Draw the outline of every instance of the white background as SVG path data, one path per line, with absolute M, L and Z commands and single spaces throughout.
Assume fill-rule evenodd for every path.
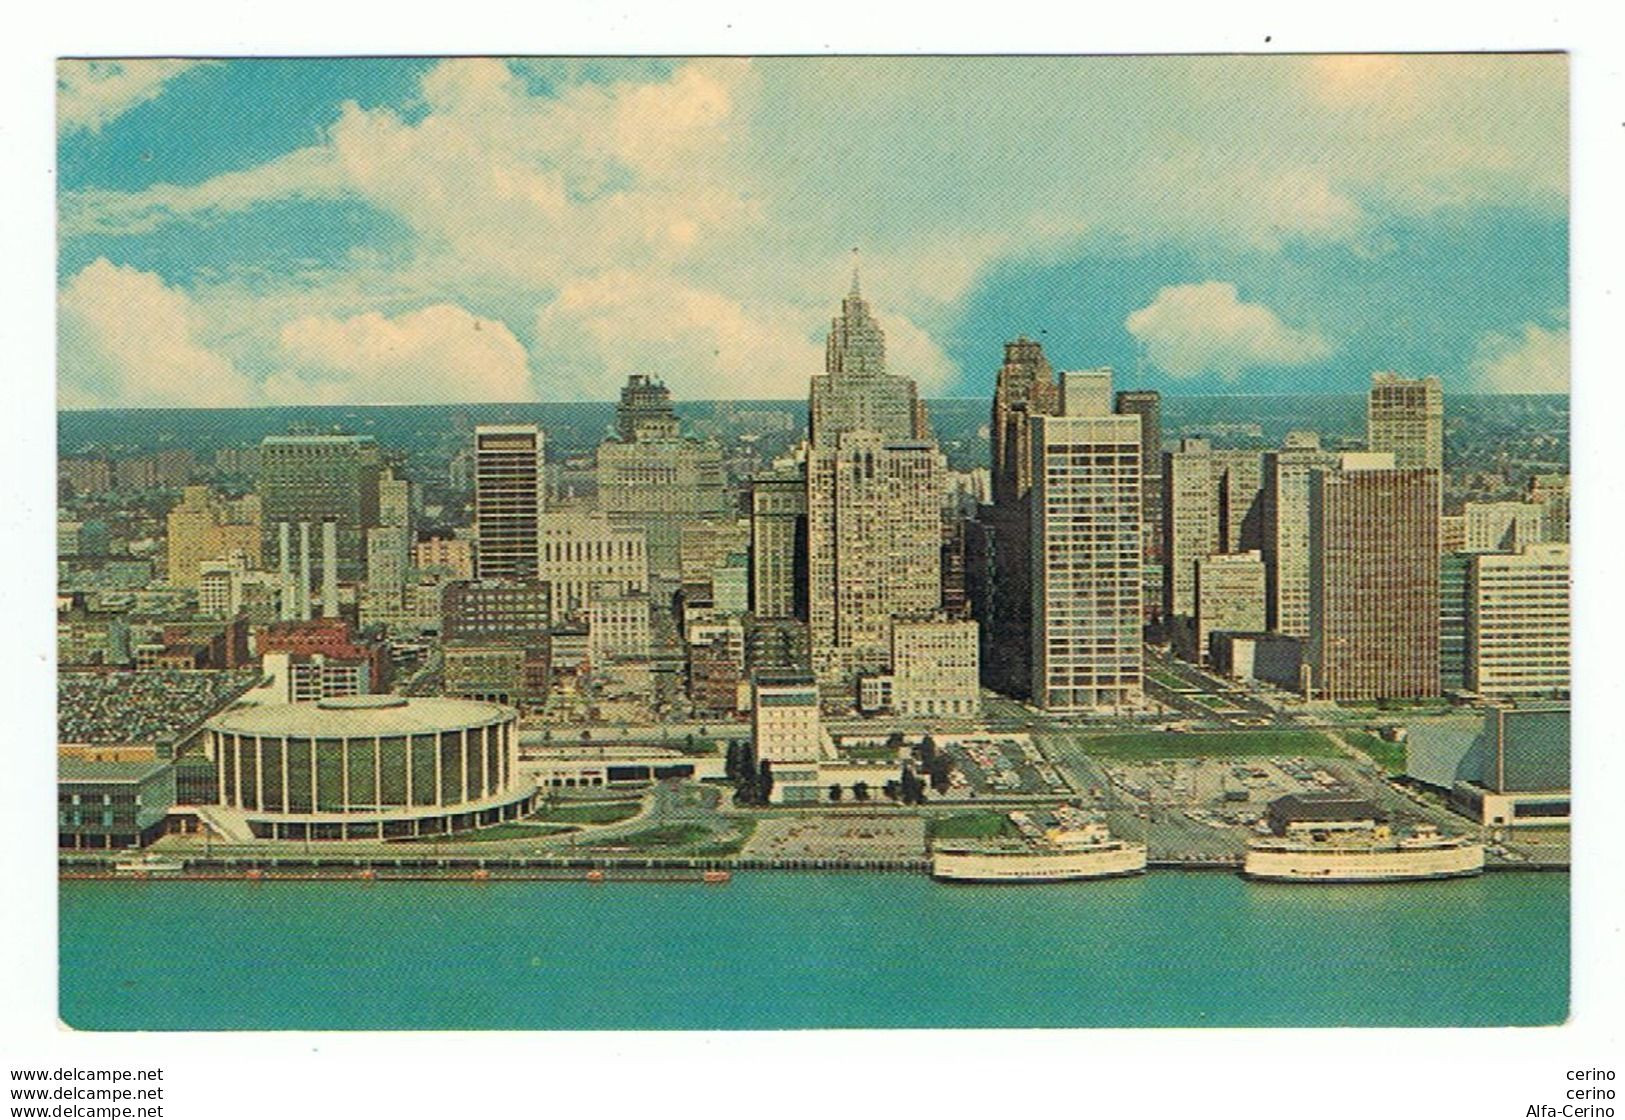
M 1530 1102 L 1563 1103 L 1567 1069 L 1609 1065 L 1625 1080 L 1621 1033 L 1625 748 L 1616 722 L 1621 664 L 1619 455 L 1621 403 L 1621 155 L 1625 125 L 1619 27 L 1596 6 L 1356 4 L 1311 19 L 1306 5 L 1217 4 L 1184 12 L 1131 4 L 1117 16 L 1087 11 L 1085 4 L 981 3 L 974 18 L 932 6 L 820 3 L 770 14 L 759 4 L 557 10 L 544 3 L 459 2 L 411 12 L 404 4 L 56 2 L 23 4 L 5 17 L 0 287 L 4 329 L 0 611 L 7 637 L 0 650 L 6 714 L 0 729 L 0 853 L 0 1055 L 6 1066 L 164 1066 L 169 1117 L 473 1116 L 475 1108 L 521 1115 L 871 1114 L 942 1110 L 953 1115 L 1212 1117 L 1523 1117 Z M 1572 50 L 1575 634 L 1575 836 L 1573 1016 L 1564 1027 L 1509 1030 L 806 1032 L 735 1034 L 415 1034 L 109 1035 L 70 1032 L 57 1024 L 53 773 L 54 267 L 54 62 L 56 55 L 809 53 L 816 52 L 1172 52 L 1562 49 Z

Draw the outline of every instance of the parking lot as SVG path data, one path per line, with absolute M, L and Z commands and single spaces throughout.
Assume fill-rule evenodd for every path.
M 1048 761 L 1025 733 L 940 738 L 936 745 L 952 759 L 954 766 L 949 790 L 942 797 L 946 799 L 1024 796 L 1041 797 L 1066 796 L 1070 791 L 1063 777 Z
M 745 857 L 809 860 L 890 860 L 919 858 L 926 849 L 926 826 L 923 818 L 897 815 L 875 816 L 807 816 L 762 819 L 740 854 Z

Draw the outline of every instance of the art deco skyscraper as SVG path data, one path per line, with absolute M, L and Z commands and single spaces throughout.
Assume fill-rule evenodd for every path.
M 1032 607 L 1032 697 L 1045 710 L 1065 712 L 1138 706 L 1143 697 L 1141 420 L 1135 415 L 1112 415 L 1097 388 L 1102 371 L 1064 375 L 1060 415 L 1032 417 L 1031 563 Z
M 1315 695 L 1340 701 L 1433 696 L 1439 689 L 1440 582 L 1439 565 L 1439 470 L 1397 469 L 1390 454 L 1344 455 L 1340 469 L 1313 471 L 1310 492 L 1310 596 L 1308 658 Z
M 538 536 L 545 491 L 543 433 L 534 424 L 479 425 L 475 431 L 475 518 L 477 539 L 476 576 L 480 579 L 535 579 L 538 571 Z
M 1022 336 L 1004 345 L 1004 362 L 997 374 L 990 426 L 992 504 L 981 508 L 979 537 L 986 554 L 980 562 L 985 573 L 973 603 L 983 635 L 981 666 L 988 685 L 1004 693 L 1025 696 L 1030 692 L 1027 652 L 1030 648 L 1032 600 L 1028 503 L 1033 470 L 1031 417 L 1058 413 L 1061 391 L 1040 343 Z
M 941 514 L 946 464 L 928 432 L 913 380 L 886 373 L 884 336 L 861 295 L 856 274 L 828 337 L 825 374 L 813 378 L 810 397 L 810 443 L 807 462 L 809 584 L 808 609 L 813 665 L 822 687 L 837 694 L 850 689 L 858 675 L 888 668 L 894 618 L 935 612 L 941 605 Z

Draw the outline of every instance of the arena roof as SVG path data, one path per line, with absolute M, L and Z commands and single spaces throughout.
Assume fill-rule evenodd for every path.
M 424 734 L 488 724 L 517 716 L 513 709 L 490 703 L 442 697 L 402 697 L 391 694 L 340 698 L 304 703 L 246 707 L 227 712 L 207 722 L 210 728 L 235 734 L 321 738 L 360 737 Z

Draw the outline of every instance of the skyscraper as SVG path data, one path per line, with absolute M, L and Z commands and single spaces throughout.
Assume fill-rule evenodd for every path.
M 1195 562 L 1200 558 L 1221 551 L 1219 500 L 1219 473 L 1208 441 L 1188 437 L 1180 441 L 1178 448 L 1163 455 L 1162 485 L 1164 612 L 1165 619 L 1192 618 L 1195 612 Z
M 1340 469 L 1313 471 L 1310 494 L 1310 630 L 1307 659 L 1313 674 L 1310 688 L 1317 694 L 1337 701 L 1436 696 L 1440 682 L 1439 470 L 1394 468 L 1392 454 L 1344 455 Z
M 860 673 L 884 671 L 889 666 L 892 620 L 935 612 L 941 604 L 941 510 L 947 464 L 930 438 L 913 380 L 885 373 L 884 336 L 861 295 L 855 273 L 852 286 L 828 335 L 825 374 L 813 377 L 810 395 L 810 442 L 807 461 L 809 583 L 808 608 L 813 664 L 821 686 L 834 693 L 851 692 Z
M 1312 432 L 1289 432 L 1281 449 L 1264 453 L 1261 501 L 1261 546 L 1266 568 L 1268 629 L 1293 637 L 1309 636 L 1309 489 L 1313 470 L 1336 468 L 1338 454 L 1321 449 L 1318 435 Z
M 997 506 L 1009 508 L 1026 495 L 1031 486 L 1030 417 L 1034 415 L 1053 415 L 1059 411 L 1060 389 L 1040 343 L 1022 336 L 1005 344 L 1005 360 L 997 374 L 990 429 L 993 503 Z
M 1162 464 L 1160 413 L 1160 393 L 1155 390 L 1123 390 L 1116 393 L 1115 412 L 1121 415 L 1137 415 L 1141 421 L 1143 516 L 1145 527 L 1145 556 L 1148 561 L 1161 561 L 1161 538 Z
M 981 667 L 988 684 L 1003 693 L 1024 696 L 1030 692 L 1029 666 L 1025 651 L 1030 650 L 1032 604 L 1029 505 L 1033 465 L 1031 416 L 1057 414 L 1060 406 L 1060 388 L 1040 343 L 1022 336 L 1005 344 L 1004 362 L 997 374 L 990 426 L 992 504 L 981 509 L 976 537 L 983 554 L 973 562 L 982 573 L 973 603 L 983 639 Z
M 718 516 L 728 509 L 721 448 L 715 441 L 683 438 L 667 387 L 656 378 L 634 374 L 622 391 L 616 415 L 616 438 L 601 443 L 596 454 L 597 507 L 620 528 L 641 530 L 645 534 L 652 575 L 675 585 L 680 579 L 679 541 L 682 524 Z
M 292 434 L 266 437 L 261 444 L 257 491 L 261 498 L 264 554 L 276 556 L 283 524 L 319 526 L 327 520 L 335 523 L 338 580 L 359 581 L 365 576 L 367 530 L 379 524 L 380 457 L 376 442 L 369 436 Z
M 1374 373 L 1368 399 L 1368 449 L 1373 452 L 1392 452 L 1396 469 L 1443 469 L 1443 406 L 1441 385 L 1437 377 L 1407 379 L 1393 373 Z
M 804 462 L 781 466 L 751 481 L 751 611 L 759 619 L 807 618 L 807 488 Z
M 475 571 L 477 579 L 535 579 L 538 572 L 538 535 L 545 494 L 543 434 L 534 424 L 479 425 L 475 430 L 475 517 L 477 544 Z
M 844 432 L 869 431 L 896 438 L 929 439 L 925 414 L 912 379 L 886 373 L 884 334 L 862 296 L 857 274 L 854 270 L 851 287 L 831 325 L 826 344 L 826 373 L 812 378 L 809 415 L 809 441 L 814 448 L 832 446 Z
M 1214 461 L 1214 480 L 1218 488 L 1215 500 L 1219 523 L 1218 528 L 1220 549 L 1227 553 L 1242 552 L 1260 549 L 1262 544 L 1262 451 L 1254 449 L 1225 449 L 1212 452 Z
M 1095 374 L 1064 375 L 1060 415 L 1032 417 L 1031 565 L 1032 603 L 1032 697 L 1044 709 L 1062 712 L 1137 706 L 1143 698 L 1141 472 L 1141 420 L 1134 415 L 1111 415 L 1102 405 Z

